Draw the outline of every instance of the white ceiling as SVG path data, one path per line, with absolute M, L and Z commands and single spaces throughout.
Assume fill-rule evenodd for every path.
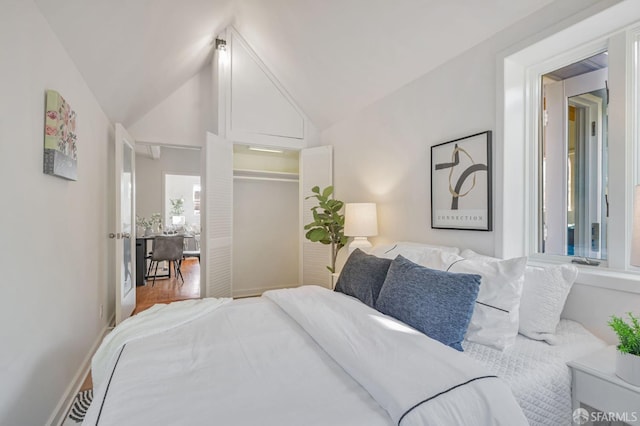
M 131 125 L 200 70 L 210 57 L 212 37 L 232 22 L 318 128 L 322 129 L 363 108 L 553 1 L 548 0 L 298 0 L 66 0 L 34 0 L 59 38 L 111 120 Z

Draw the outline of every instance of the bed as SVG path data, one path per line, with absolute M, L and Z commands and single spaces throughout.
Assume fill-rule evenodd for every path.
M 504 348 L 474 342 L 469 332 L 450 341 L 446 334 L 429 337 L 432 322 L 414 323 L 415 313 L 428 306 L 428 317 L 436 316 L 438 308 L 411 294 L 410 299 L 399 297 L 411 278 L 395 273 L 401 287 L 389 292 L 393 266 L 400 258 L 415 271 L 414 264 L 401 256 L 392 261 L 388 270 L 379 269 L 375 278 L 368 272 L 380 266 L 379 256 L 361 257 L 369 263 L 354 266 L 359 294 L 348 294 L 351 256 L 344 267 L 338 292 L 315 286 L 269 291 L 261 297 L 237 300 L 207 299 L 158 305 L 124 322 L 107 337 L 93 360 L 94 398 L 83 423 L 87 425 L 303 425 L 555 425 L 570 424 L 570 377 L 565 361 L 605 345 L 575 322 L 561 321 L 554 335 L 554 345 L 518 335 Z M 413 259 L 432 266 L 435 258 L 446 259 L 438 268 L 449 269 L 450 252 L 445 256 Z M 460 315 L 448 307 L 442 311 L 446 324 L 459 322 Z M 488 276 L 468 274 L 463 276 L 488 288 Z M 388 315 L 395 305 L 374 303 L 385 298 L 401 305 L 397 315 Z M 477 288 L 471 306 L 470 316 L 477 311 Z M 434 274 L 433 269 L 420 266 L 419 273 Z M 462 275 L 448 272 L 445 278 L 459 279 Z M 486 330 L 479 329 L 478 336 L 486 336 Z M 455 287 L 447 280 L 445 288 Z
M 466 342 L 463 344 L 466 354 L 483 365 L 492 373 L 506 381 L 531 425 L 566 426 L 572 425 L 571 385 L 571 375 L 566 362 L 604 347 L 606 343 L 593 335 L 577 322 L 564 319 L 559 322 L 557 333 L 560 342 L 556 345 L 550 345 L 545 342 L 530 339 L 521 335 L 517 336 L 515 344 L 503 351 L 480 344 Z

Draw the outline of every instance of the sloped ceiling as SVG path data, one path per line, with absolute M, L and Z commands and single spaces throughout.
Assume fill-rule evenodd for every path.
M 66 49 L 111 120 L 131 125 L 200 70 L 210 57 L 212 38 L 230 23 L 234 25 L 319 129 L 323 129 L 372 103 L 553 1 L 549 0 L 439 0 L 140 0 L 34 0 Z

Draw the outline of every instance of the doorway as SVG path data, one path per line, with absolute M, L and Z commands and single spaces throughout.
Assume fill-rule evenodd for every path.
M 200 182 L 202 174 L 201 148 L 159 144 L 136 143 L 136 208 L 138 222 L 154 217 L 158 219 L 151 232 L 164 235 L 181 234 L 186 236 L 184 249 L 192 253 L 199 248 L 200 226 L 200 207 L 201 199 Z M 149 254 L 152 250 L 152 239 L 146 239 L 144 243 L 144 262 L 138 261 L 138 265 L 143 265 L 145 277 L 144 284 L 137 285 L 138 299 L 134 313 L 140 312 L 156 303 L 164 303 L 201 297 L 201 282 L 200 263 L 198 257 L 188 257 L 183 260 L 180 267 L 184 281 L 170 272 L 169 265 L 165 262 L 160 264 L 157 272 L 148 270 L 150 263 Z M 136 231 L 137 235 L 144 235 L 145 230 L 138 226 Z M 154 285 L 152 275 L 156 275 Z

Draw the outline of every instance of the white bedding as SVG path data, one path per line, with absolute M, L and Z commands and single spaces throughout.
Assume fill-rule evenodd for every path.
M 113 362 L 123 345 L 134 340 L 175 328 L 194 320 L 216 309 L 220 306 L 231 301 L 231 298 L 207 298 L 190 300 L 167 304 L 157 304 L 133 317 L 126 319 L 113 331 L 105 337 L 93 358 L 91 368 L 93 387 L 99 387 L 107 377 Z
M 126 343 L 109 376 L 94 392 L 94 399 L 83 424 L 118 425 L 368 425 L 527 424 L 523 414 L 506 384 L 500 379 L 489 377 L 485 370 L 467 356 L 428 338 L 345 295 L 310 286 L 297 289 L 272 291 L 261 298 L 233 301 L 181 326 Z
M 518 334 L 515 344 L 502 352 L 486 346 L 467 342 L 463 343 L 465 353 L 484 365 L 488 370 L 502 378 L 508 383 L 531 425 L 566 426 L 572 425 L 571 408 L 571 374 L 565 362 L 606 346 L 606 343 L 592 335 L 577 322 L 566 320 L 561 320 L 556 332 L 558 345 L 550 345 L 545 342 L 533 340 Z

